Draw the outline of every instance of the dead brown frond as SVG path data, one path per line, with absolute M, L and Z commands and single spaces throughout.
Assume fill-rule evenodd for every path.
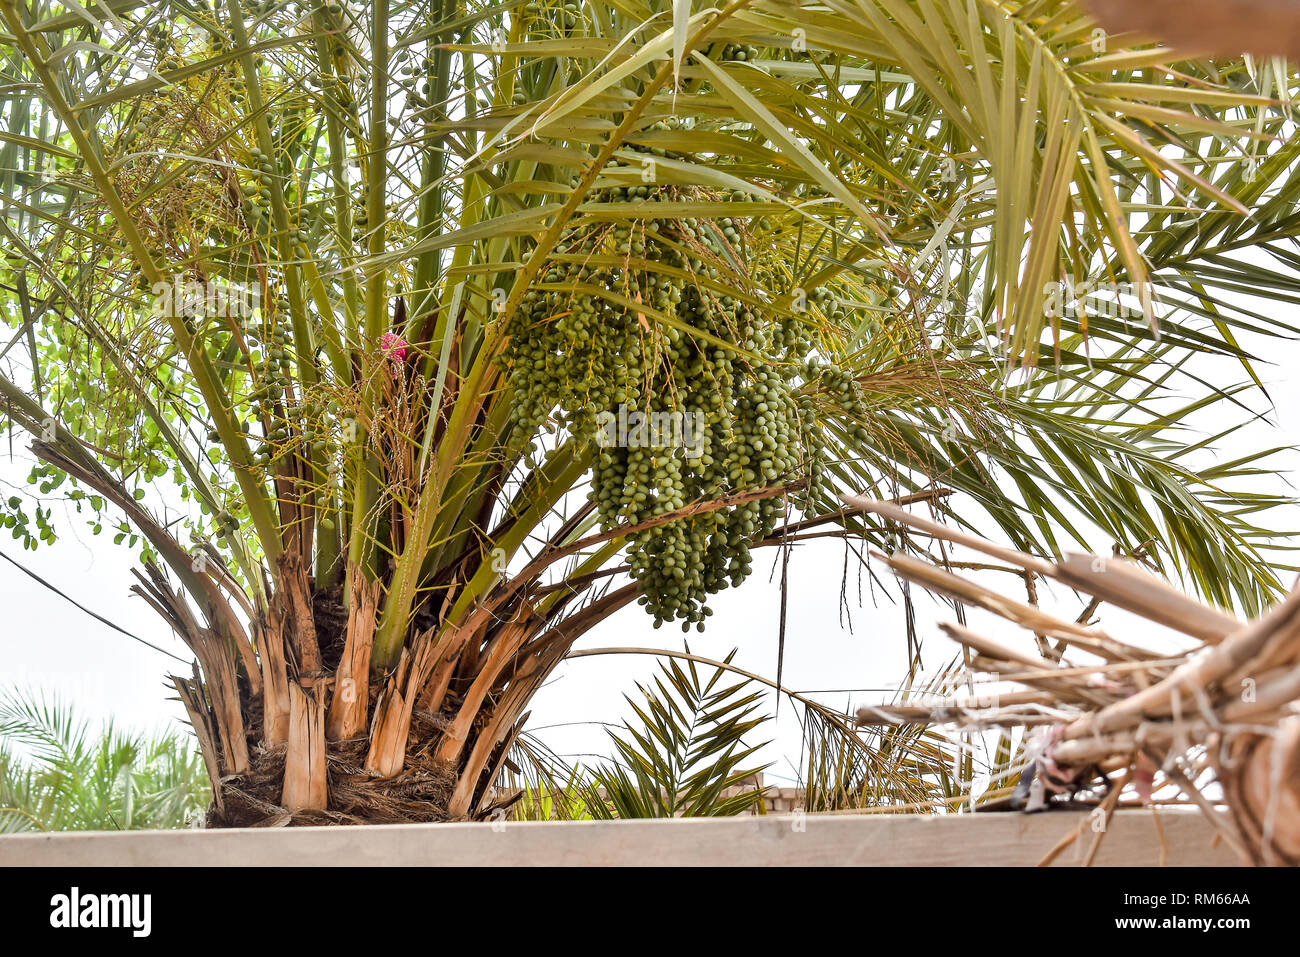
M 945 725 L 968 731 L 1016 727 L 1027 728 L 1027 770 L 1011 806 L 1029 810 L 1102 786 L 1099 811 L 1108 816 L 1130 781 L 1143 801 L 1161 786 L 1172 786 L 1205 812 L 1247 862 L 1255 864 L 1300 864 L 1300 590 L 1293 593 L 1260 617 L 1245 623 L 1187 597 L 1134 562 L 1119 558 L 1076 555 L 1052 563 L 950 529 L 886 503 L 847 495 L 851 507 L 982 552 L 1198 640 L 1187 652 L 1163 655 L 1078 622 L 1066 622 L 970 580 L 902 555 L 879 556 L 901 578 L 989 611 L 1029 631 L 1056 639 L 1070 652 L 1096 659 L 1085 666 L 1022 654 L 954 622 L 940 627 L 969 652 L 972 677 L 985 684 L 1011 682 L 1026 691 L 956 695 L 918 707 L 864 707 L 857 712 L 859 725 L 894 728 Z M 1223 826 L 1217 808 L 1226 806 L 1233 829 Z M 1222 788 L 1221 801 L 1205 796 L 1212 783 Z

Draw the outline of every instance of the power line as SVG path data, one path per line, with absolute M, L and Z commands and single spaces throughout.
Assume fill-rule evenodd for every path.
M 160 653 L 168 656 L 184 664 L 190 664 L 189 660 L 180 657 L 129 632 L 103 616 L 86 607 L 34 572 L 1 551 L 0 556 L 30 577 L 45 587 L 66 600 L 85 613 L 118 632 Z

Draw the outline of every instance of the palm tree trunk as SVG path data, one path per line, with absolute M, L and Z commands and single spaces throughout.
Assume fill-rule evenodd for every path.
M 313 615 L 333 596 L 311 593 L 305 576 L 296 577 L 291 559 L 281 559 L 281 587 L 257 614 L 258 691 L 254 692 L 236 654 L 223 643 L 194 640 L 190 646 L 200 650 L 201 678 L 173 678 L 193 722 L 215 790 L 208 825 L 221 827 L 278 824 L 382 823 L 475 819 L 495 806 L 493 783 L 527 717 L 527 704 L 582 633 L 636 599 L 635 583 L 619 588 L 568 615 L 538 613 L 522 588 L 494 615 L 471 614 L 460 628 L 424 629 L 408 637 L 394 669 L 373 675 L 370 662 L 380 586 L 354 574 L 348 613 L 339 634 L 332 633 L 337 616 Z M 147 596 L 176 626 L 178 598 L 165 605 L 162 573 L 154 569 Z M 212 633 L 196 626 L 195 635 Z

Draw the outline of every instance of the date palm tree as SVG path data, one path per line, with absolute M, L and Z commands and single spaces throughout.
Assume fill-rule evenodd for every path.
M 0 190 L 6 344 L 0 415 L 32 435 L 34 500 L 9 499 L 4 523 L 25 546 L 55 541 L 48 501 L 61 496 L 139 557 L 138 590 L 194 652 L 194 673 L 174 677 L 215 785 L 212 824 L 465 819 L 491 813 L 533 696 L 584 632 L 634 602 L 656 621 L 704 629 L 708 595 L 745 579 L 753 552 L 831 534 L 920 547 L 839 507 L 846 489 L 913 502 L 1046 553 L 1097 534 L 1150 554 L 1212 601 L 1257 610 L 1278 587 L 1256 514 L 1279 501 L 1248 484 L 1264 469 L 1255 455 L 1197 470 L 1203 443 L 1183 421 L 1257 383 L 1243 338 L 1292 330 L 1232 295 L 1245 289 L 1296 302 L 1292 76 L 1280 62 L 1186 60 L 1134 38 L 1105 36 L 1072 0 L 731 0 L 725 4 L 444 0 L 0 1 Z M 1244 385 L 1214 385 L 1199 377 L 1205 355 L 1238 363 Z

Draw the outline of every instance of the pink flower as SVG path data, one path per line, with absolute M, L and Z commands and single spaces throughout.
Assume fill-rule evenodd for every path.
M 384 332 L 380 338 L 380 352 L 389 359 L 392 365 L 392 375 L 394 379 L 399 378 L 401 366 L 407 356 L 408 343 L 394 332 Z

